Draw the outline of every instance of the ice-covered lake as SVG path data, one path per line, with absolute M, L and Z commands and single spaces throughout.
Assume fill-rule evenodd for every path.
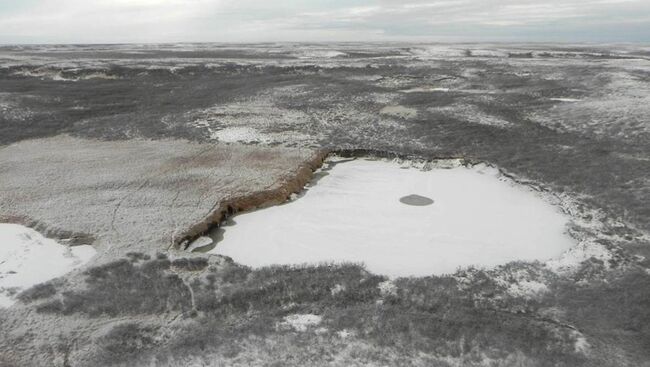
M 239 215 L 234 218 L 235 224 L 225 227 L 223 238 L 211 252 L 232 257 L 237 262 L 254 267 L 276 264 L 312 264 L 324 262 L 345 262 L 364 263 L 369 271 L 393 277 L 453 273 L 457 268 L 471 266 L 490 267 L 516 260 L 546 260 L 557 256 L 574 245 L 574 240 L 565 232 L 569 219 L 559 208 L 549 203 L 536 191 L 502 176 L 497 169 L 484 165 L 470 167 L 458 166 L 425 170 L 386 160 L 356 159 L 338 163 L 321 174 L 321 178 L 312 184 L 302 196 L 285 204 Z
M 15 301 L 15 296 L 22 291 L 32 286 L 63 275 L 87 262 L 94 256 L 96 251 L 90 245 L 68 246 L 60 244 L 54 240 L 45 237 L 35 230 L 16 224 L 0 223 L 0 308 L 11 306 Z

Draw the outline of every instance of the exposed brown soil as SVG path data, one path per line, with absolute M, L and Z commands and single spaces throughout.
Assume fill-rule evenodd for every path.
M 202 221 L 193 226 L 182 235 L 173 246 L 182 249 L 186 249 L 187 245 L 198 237 L 203 235 L 213 228 L 218 227 L 229 217 L 239 212 L 254 210 L 280 204 L 288 200 L 291 194 L 298 193 L 302 190 L 307 183 L 311 181 L 314 171 L 321 167 L 324 161 L 331 151 L 326 149 L 322 149 L 315 152 L 309 159 L 299 166 L 295 172 L 292 172 L 281 178 L 279 187 L 232 198 L 218 203 L 214 210 Z

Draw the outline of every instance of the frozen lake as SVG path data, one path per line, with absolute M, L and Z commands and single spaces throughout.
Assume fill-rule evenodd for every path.
M 95 251 L 90 245 L 70 246 L 61 245 L 54 240 L 45 237 L 35 230 L 16 224 L 0 223 L 0 308 L 11 306 L 15 301 L 15 296 L 20 292 L 32 286 L 63 275 L 72 270 L 83 265 L 94 256 Z
M 357 159 L 335 164 L 299 198 L 285 204 L 235 216 L 233 225 L 225 227 L 222 241 L 210 252 L 230 256 L 237 262 L 254 267 L 276 264 L 312 264 L 324 262 L 345 262 L 364 263 L 369 271 L 391 277 L 436 275 L 455 272 L 459 267 L 475 266 L 490 267 L 516 260 L 546 260 L 557 256 L 574 245 L 574 240 L 565 232 L 569 219 L 561 210 L 544 200 L 539 193 L 500 175 L 499 171 L 487 166 L 436 168 L 427 171 L 386 160 Z

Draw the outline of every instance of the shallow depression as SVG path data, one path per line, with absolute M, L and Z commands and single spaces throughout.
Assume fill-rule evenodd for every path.
M 15 301 L 15 296 L 20 292 L 32 286 L 63 275 L 81 266 L 90 260 L 95 254 L 95 249 L 88 245 L 70 246 L 62 245 L 51 239 L 46 238 L 36 231 L 18 224 L 0 223 L 0 308 L 11 306 Z
M 393 277 L 437 275 L 453 272 L 460 267 L 474 266 L 489 267 L 515 260 L 545 260 L 557 256 L 575 244 L 573 239 L 565 233 L 569 218 L 530 188 L 516 183 L 500 175 L 499 170 L 483 165 L 471 167 L 436 168 L 428 171 L 412 168 L 390 161 L 357 159 L 336 164 L 298 199 L 286 204 L 239 215 L 234 218 L 235 224 L 226 228 L 223 238 L 211 252 L 232 257 L 236 262 L 255 267 L 277 264 L 296 264 L 330 262 L 347 262 L 364 263 L 369 271 Z

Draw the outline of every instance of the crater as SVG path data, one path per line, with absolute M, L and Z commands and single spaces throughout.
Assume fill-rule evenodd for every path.
M 324 168 L 328 175 L 318 175 L 295 200 L 276 206 L 236 215 L 230 223 L 222 225 L 219 242 L 208 252 L 228 256 L 238 262 L 255 268 L 273 265 L 291 265 L 350 262 L 364 264 L 369 271 L 391 277 L 440 275 L 453 273 L 461 267 L 492 267 L 514 261 L 546 260 L 557 257 L 576 243 L 567 233 L 569 217 L 537 190 L 506 177 L 497 169 L 484 164 L 464 165 L 458 160 L 437 161 L 418 166 L 412 162 L 400 162 L 383 159 L 358 158 L 338 161 L 329 157 Z

